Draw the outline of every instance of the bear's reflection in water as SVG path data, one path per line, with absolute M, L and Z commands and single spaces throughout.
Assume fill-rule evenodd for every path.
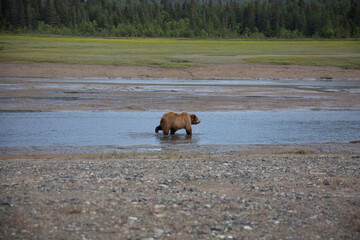
M 160 144 L 198 144 L 199 140 L 199 137 L 196 135 L 188 135 L 185 133 L 180 133 L 178 134 L 170 135 L 156 134 L 157 139 L 158 139 Z

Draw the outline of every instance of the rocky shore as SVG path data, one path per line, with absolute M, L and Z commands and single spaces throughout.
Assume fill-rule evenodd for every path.
M 270 150 L 260 150 L 228 152 L 219 154 L 170 152 L 150 153 L 113 153 L 98 155 L 45 155 L 1 156 L 0 239 L 7 239 L 360 239 L 360 154 L 355 152 L 327 153 L 304 149 Z

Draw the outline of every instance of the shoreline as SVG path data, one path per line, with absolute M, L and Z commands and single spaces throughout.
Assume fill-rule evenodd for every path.
M 101 155 L 115 153 L 120 155 L 129 153 L 137 155 L 146 154 L 153 154 L 155 155 L 162 152 L 173 152 L 187 154 L 219 154 L 233 152 L 256 153 L 272 153 L 287 152 L 312 153 L 348 154 L 351 153 L 353 154 L 360 153 L 360 141 L 356 140 L 348 142 L 307 143 L 266 144 L 234 144 L 230 145 L 212 144 L 196 145 L 168 143 L 158 146 L 147 145 L 125 146 L 108 145 L 98 146 L 81 146 L 77 147 L 73 146 L 16 146 L 12 147 L 0 146 L 0 159 L 15 158 L 23 158 L 28 155 L 31 156 L 48 156 L 51 158 L 61 157 L 65 158 L 72 155 L 77 156 L 87 155 L 97 157 Z

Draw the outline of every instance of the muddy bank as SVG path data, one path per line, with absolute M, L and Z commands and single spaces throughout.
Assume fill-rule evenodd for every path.
M 228 85 L 221 86 L 191 85 L 184 85 L 180 86 L 163 84 L 151 84 L 151 79 L 162 79 L 166 78 L 177 79 L 244 79 L 255 82 L 259 79 L 294 82 L 311 80 L 360 83 L 360 69 L 343 69 L 331 67 L 320 67 L 285 65 L 271 65 L 240 63 L 234 64 L 210 64 L 200 67 L 184 69 L 169 69 L 134 66 L 73 65 L 57 63 L 35 63 L 31 64 L 7 62 L 0 62 L 0 94 L 0 111 L 54 111 L 77 110 L 118 111 L 130 110 L 143 111 L 151 110 L 198 111 L 238 110 L 268 110 L 302 108 L 319 109 L 348 109 L 359 108 L 360 97 L 358 88 L 353 89 L 341 88 L 330 89 L 318 86 L 281 85 L 267 86 L 252 84 L 234 86 Z M 150 84 L 105 82 L 96 82 L 86 81 L 86 78 L 110 78 L 149 79 Z M 58 81 L 54 83 L 51 79 L 60 79 L 69 77 L 79 81 Z M 50 78 L 39 81 L 29 81 L 15 78 Z
M 329 80 L 325 81 L 295 80 L 271 81 L 263 85 L 264 81 L 254 80 L 248 80 L 243 83 L 239 80 L 233 85 L 227 81 L 225 85 L 211 83 L 191 84 L 182 83 L 181 80 L 171 80 L 159 83 L 154 80 L 149 79 L 147 83 L 128 80 L 124 83 L 103 79 L 96 80 L 79 78 L 65 79 L 55 79 L 11 78 L 1 78 L 0 83 L 0 111 L 44 111 L 85 110 L 108 111 L 148 111 L 153 110 L 166 111 L 170 110 L 177 111 L 217 111 L 260 110 L 307 109 L 360 109 L 360 81 L 347 81 Z
M 241 63 L 211 64 L 207 64 L 203 66 L 183 69 L 171 69 L 135 66 L 115 66 L 93 65 L 73 64 L 51 63 L 28 63 L 0 62 L 0 77 L 52 78 L 75 77 L 75 78 L 90 77 L 127 78 L 138 78 L 145 79 L 154 78 L 197 79 L 291 79 L 322 79 L 327 80 L 332 79 L 337 80 L 360 79 L 360 69 L 344 69 L 333 67 L 299 66 L 295 65 L 269 65 L 263 64 Z
M 359 153 L 316 153 L 306 150 L 285 151 L 277 152 L 263 149 L 264 152 L 229 152 L 220 154 L 178 153 L 111 154 L 105 155 L 56 155 L 1 158 L 0 238 L 5 239 L 70 239 L 246 239 L 358 239 L 360 235 L 360 210 Z

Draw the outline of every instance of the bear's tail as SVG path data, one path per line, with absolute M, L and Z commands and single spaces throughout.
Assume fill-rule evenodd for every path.
M 159 130 L 163 130 L 162 129 L 160 125 L 155 128 L 155 133 L 158 133 Z

